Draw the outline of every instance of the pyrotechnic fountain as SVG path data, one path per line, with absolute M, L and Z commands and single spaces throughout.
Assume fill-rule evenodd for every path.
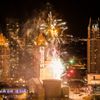
M 60 50 L 58 50 L 59 46 L 58 45 L 63 41 L 61 37 L 63 34 L 64 30 L 66 30 L 67 29 L 66 24 L 66 22 L 62 22 L 62 19 L 56 19 L 56 16 L 53 16 L 51 11 L 49 11 L 48 14 L 47 19 L 45 21 L 44 20 L 42 24 L 40 24 L 40 32 L 43 33 L 47 41 L 47 53 L 46 58 L 47 62 L 49 60 L 48 64 L 46 66 L 44 62 L 45 68 L 41 69 L 42 71 L 42 72 L 41 73 L 45 76 L 40 76 L 40 78 L 49 79 L 47 78 L 54 79 L 60 79 L 61 75 L 62 74 L 64 70 L 64 66 L 62 65 L 63 63 L 61 61 L 59 53 L 60 53 Z M 44 73 L 43 70 L 44 70 L 45 70 Z M 44 48 L 43 50 L 45 50 Z M 42 60 L 44 60 L 43 58 Z M 49 73 L 49 77 L 48 75 Z

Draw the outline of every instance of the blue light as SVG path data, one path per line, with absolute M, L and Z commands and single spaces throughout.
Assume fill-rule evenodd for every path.
M 14 93 L 12 94 L 16 93 L 14 94 L 26 93 L 27 91 L 27 89 L 22 88 L 20 89 L 19 89 L 15 88 L 17 89 L 13 88 L 9 88 L 7 89 L 2 89 L 0 90 L 0 94 L 3 93 L 11 94 Z

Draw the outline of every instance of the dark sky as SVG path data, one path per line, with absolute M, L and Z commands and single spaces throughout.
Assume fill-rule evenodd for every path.
M 100 18 L 100 13 L 99 8 L 100 10 L 100 5 L 98 1 L 96 0 L 0 0 L 0 22 L 2 25 L 2 21 L 7 17 L 17 17 L 24 18 L 26 16 L 31 16 L 33 12 L 36 9 L 40 9 L 44 4 L 45 6 L 46 2 L 50 2 L 53 6 L 55 10 L 63 16 L 64 16 L 64 17 L 67 22 L 67 24 L 69 28 L 68 30 L 73 34 L 77 36 L 81 35 L 82 36 L 86 36 L 87 34 L 87 29 L 89 18 L 92 17 L 94 19 L 98 18 L 99 16 Z

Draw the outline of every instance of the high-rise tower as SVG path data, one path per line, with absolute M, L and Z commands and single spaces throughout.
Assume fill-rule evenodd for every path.
M 91 20 L 91 17 L 90 19 L 88 29 L 88 34 L 87 49 L 87 60 L 88 72 L 91 73 L 99 73 L 100 75 L 100 20 L 99 19 L 97 20 Z
M 3 80 L 8 78 L 9 76 L 9 54 L 10 52 L 8 43 L 7 39 L 3 36 L 4 35 L 0 33 L 0 80 Z
M 19 47 L 18 42 L 17 42 L 19 37 L 18 36 L 18 35 L 20 31 L 19 20 L 17 19 L 12 19 L 8 18 L 7 20 L 6 18 L 6 33 L 9 40 L 10 54 L 10 61 L 9 59 L 10 63 L 10 74 L 12 78 L 16 78 L 18 75 L 19 74 L 17 70 L 18 70 L 19 66 L 19 50 L 20 52 Z

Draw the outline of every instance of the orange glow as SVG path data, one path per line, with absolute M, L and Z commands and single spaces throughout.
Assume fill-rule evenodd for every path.
M 7 40 L 3 35 L 4 34 L 0 34 L 0 45 L 7 46 L 8 45 Z

